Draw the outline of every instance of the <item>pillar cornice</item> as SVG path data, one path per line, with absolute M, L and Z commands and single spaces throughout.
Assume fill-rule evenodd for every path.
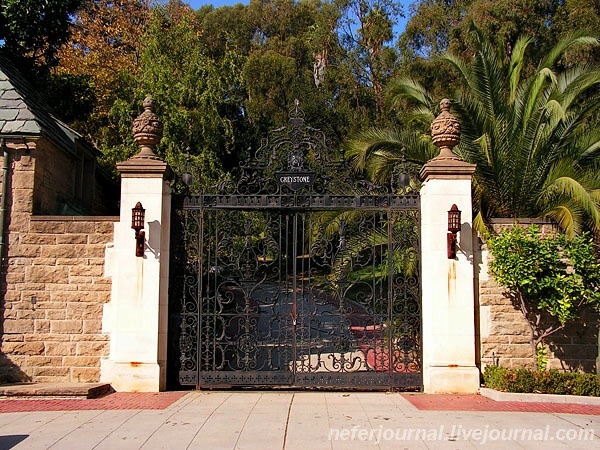
M 168 164 L 165 161 L 158 157 L 145 157 L 136 155 L 127 160 L 119 163 L 117 163 L 117 169 L 120 173 L 122 177 L 128 178 L 135 177 L 164 177 L 169 175 L 170 171 Z
M 476 169 L 476 165 L 464 161 L 456 157 L 436 157 L 423 166 L 419 174 L 421 181 L 426 182 L 433 179 L 471 179 Z

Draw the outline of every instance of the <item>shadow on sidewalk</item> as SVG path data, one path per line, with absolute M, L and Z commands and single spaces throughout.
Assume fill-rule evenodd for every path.
M 29 435 L 13 435 L 1 436 L 0 434 L 0 450 L 9 450 L 29 437 Z

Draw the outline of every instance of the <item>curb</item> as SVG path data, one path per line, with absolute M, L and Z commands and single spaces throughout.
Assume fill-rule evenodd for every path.
M 511 393 L 503 392 L 488 388 L 481 387 L 480 390 L 480 395 L 495 401 L 502 402 L 524 402 L 549 403 L 568 404 L 600 406 L 600 397 L 551 394 L 519 393 Z
M 23 383 L 15 383 L 0 385 L 0 397 L 60 397 L 93 399 L 104 395 L 114 391 L 109 383 L 32 383 L 27 382 Z

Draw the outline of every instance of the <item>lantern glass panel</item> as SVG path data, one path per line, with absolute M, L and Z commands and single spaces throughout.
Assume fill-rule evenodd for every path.
M 132 207 L 132 223 L 131 228 L 135 230 L 140 230 L 144 228 L 145 210 L 139 201 L 133 209 Z
M 456 233 L 460 231 L 461 225 L 461 212 L 454 203 L 448 213 L 448 231 L 452 233 Z

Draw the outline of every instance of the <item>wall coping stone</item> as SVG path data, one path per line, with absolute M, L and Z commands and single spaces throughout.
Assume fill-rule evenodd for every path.
M 556 225 L 556 222 L 548 219 L 538 218 L 490 218 L 489 221 L 490 224 L 506 225 L 519 224 L 543 224 Z
M 50 221 L 77 222 L 100 222 L 104 221 L 111 222 L 109 221 L 116 222 L 120 221 L 120 216 L 64 216 L 41 215 L 37 216 L 31 216 L 30 220 L 39 222 Z

